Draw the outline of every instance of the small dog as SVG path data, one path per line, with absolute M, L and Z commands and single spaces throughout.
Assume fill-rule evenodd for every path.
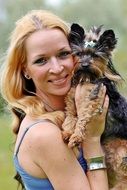
M 112 190 L 123 190 L 127 189 L 127 100 L 118 92 L 117 85 L 122 78 L 115 68 L 112 62 L 112 52 L 115 48 L 117 41 L 113 30 L 108 30 L 102 31 L 102 26 L 98 27 L 93 27 L 87 34 L 82 27 L 77 24 L 72 24 L 70 33 L 69 38 L 70 45 L 72 49 L 73 54 L 78 63 L 75 68 L 72 80 L 72 87 L 66 99 L 66 117 L 62 127 L 64 132 L 62 132 L 64 141 L 67 142 L 70 147 L 73 147 L 80 144 L 84 140 L 87 133 L 87 125 L 93 115 L 97 111 L 101 113 L 102 109 L 98 105 L 96 98 L 100 88 L 103 83 L 106 87 L 106 93 L 108 94 L 110 102 L 106 119 L 106 126 L 101 138 L 101 142 L 104 149 L 106 155 L 106 159 L 109 182 L 109 185 Z M 84 93 L 83 102 L 81 99 L 81 109 L 79 114 L 78 112 L 78 119 L 75 107 L 74 98 L 75 88 L 79 83 L 86 86 L 88 93 Z M 96 84 L 96 87 L 91 91 L 89 90 L 90 84 Z

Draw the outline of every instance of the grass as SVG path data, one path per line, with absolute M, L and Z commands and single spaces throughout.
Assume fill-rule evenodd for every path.
M 17 190 L 17 183 L 13 178 L 15 174 L 15 170 L 13 164 L 13 135 L 10 126 L 10 121 L 11 123 L 9 116 L 5 115 L 7 116 L 0 116 L 0 190 Z

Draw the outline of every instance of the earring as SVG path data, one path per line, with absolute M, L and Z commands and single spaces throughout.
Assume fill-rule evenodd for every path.
M 27 74 L 23 75 L 25 76 L 25 78 L 29 80 L 30 79 L 32 78 Z

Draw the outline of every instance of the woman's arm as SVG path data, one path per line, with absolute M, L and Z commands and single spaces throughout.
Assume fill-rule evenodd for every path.
M 94 158 L 93 160 L 94 162 L 96 157 L 101 157 L 102 159 L 101 161 L 104 167 L 105 167 L 105 155 L 101 146 L 100 139 L 100 137 L 104 129 L 105 124 L 105 120 L 108 107 L 109 101 L 108 97 L 106 95 L 105 101 L 104 99 L 104 104 L 102 105 L 103 111 L 102 113 L 95 116 L 92 120 L 89 127 L 91 131 L 95 131 L 94 135 L 93 133 L 92 133 L 89 134 L 89 135 L 85 142 L 84 140 L 83 147 L 84 155 L 88 160 L 92 158 Z M 93 190 L 99 190 L 104 189 L 102 190 L 107 190 L 109 189 L 108 185 L 107 172 L 105 168 L 99 168 L 95 170 L 88 170 L 87 174 L 89 182 L 90 182 L 91 188 Z M 91 135 L 90 135 L 90 134 L 92 134 L 92 137 Z M 103 95 L 102 98 L 103 100 Z
M 83 150 L 84 156 L 87 160 L 88 166 L 88 170 L 87 174 L 88 180 L 90 184 L 92 190 L 109 190 L 108 184 L 107 173 L 106 169 L 105 168 L 105 157 L 104 153 L 100 144 L 100 140 L 95 138 L 96 139 L 92 138 L 88 140 L 88 141 L 83 143 Z M 96 158 L 101 158 L 102 167 L 101 165 L 100 168 L 97 165 L 96 167 Z M 97 167 L 97 169 L 93 170 L 95 169 L 89 169 L 89 165 L 91 164 L 91 167 L 95 165 L 95 168 Z M 91 163 L 95 162 L 94 163 L 94 164 Z
M 73 151 L 64 143 L 62 138 L 61 131 L 58 127 L 53 124 L 49 123 L 43 123 L 42 127 L 40 123 L 39 125 L 36 129 L 36 136 L 34 133 L 34 138 L 32 138 L 32 158 L 39 167 L 43 169 L 53 186 L 55 190 L 91 190 L 89 182 L 85 173 L 79 163 Z
M 102 169 L 93 171 L 88 171 L 86 175 L 79 163 L 73 151 L 64 143 L 62 138 L 61 131 L 57 126 L 51 123 L 46 122 L 46 123 L 41 124 L 37 124 L 39 125 L 36 129 L 36 133 L 31 139 L 32 158 L 37 165 L 38 166 L 43 170 L 52 184 L 54 188 L 54 190 L 90 190 L 108 190 L 108 185 L 107 181 L 106 170 Z M 100 141 L 94 141 L 101 138 L 100 137 L 102 132 L 102 125 L 97 129 L 99 129 L 97 133 L 94 132 L 93 123 L 95 124 L 95 121 L 89 125 L 89 136 L 88 140 L 90 139 L 90 144 L 87 140 L 83 142 L 83 149 L 85 158 L 97 157 L 103 154 L 103 152 L 100 145 Z M 94 125 L 95 128 L 98 125 Z M 96 137 L 95 139 L 96 136 L 92 135 L 97 135 L 97 139 Z M 101 123 L 100 121 L 97 123 Z
M 103 133 L 105 125 L 105 120 L 109 102 L 109 98 L 106 96 L 105 98 L 106 88 L 103 86 L 102 86 L 99 93 L 98 97 L 98 102 L 99 106 L 103 106 L 102 107 L 103 112 L 101 113 L 97 112 L 91 119 L 90 123 L 88 125 L 87 130 L 87 134 L 83 143 L 82 144 L 83 151 L 84 157 L 87 161 L 88 165 L 88 170 L 87 175 L 91 190 L 109 190 L 108 184 L 107 173 L 105 166 L 104 160 L 105 156 L 103 150 L 101 146 L 100 139 L 102 133 Z M 80 107 L 80 102 L 84 93 L 88 93 L 86 92 L 86 88 L 83 86 L 78 86 L 78 91 L 76 91 L 76 105 L 77 109 L 81 108 Z M 98 159 L 100 160 L 101 164 L 102 165 L 98 165 L 96 164 Z M 77 110 L 77 113 L 80 113 L 80 111 L 81 110 Z M 91 85 L 91 89 L 93 88 Z M 89 91 L 88 96 L 90 93 Z

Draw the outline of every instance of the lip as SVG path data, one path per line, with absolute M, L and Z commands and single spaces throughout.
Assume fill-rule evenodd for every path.
M 68 76 L 70 75 L 65 75 L 67 76 L 60 78 L 47 81 L 50 82 L 55 85 L 60 86 L 66 84 L 66 83 L 68 79 Z

